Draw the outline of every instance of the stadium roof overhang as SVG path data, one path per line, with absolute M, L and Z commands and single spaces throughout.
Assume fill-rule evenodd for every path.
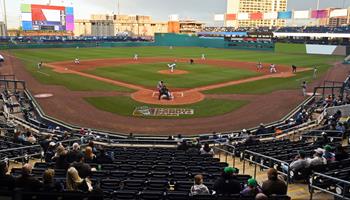
M 350 33 L 297 33 L 279 32 L 275 32 L 273 33 L 274 37 L 310 37 L 327 38 L 350 38 Z

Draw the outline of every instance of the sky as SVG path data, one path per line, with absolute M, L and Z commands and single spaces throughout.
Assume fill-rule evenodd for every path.
M 221 25 L 213 21 L 214 14 L 223 14 L 226 10 L 226 0 L 119 0 L 120 10 L 120 14 L 129 14 L 150 15 L 155 21 L 167 21 L 169 15 L 174 14 L 178 14 L 181 19 L 193 19 L 201 21 L 210 25 Z M 52 5 L 64 5 L 69 6 L 73 5 L 75 9 L 75 19 L 89 19 L 91 14 L 110 14 L 117 11 L 117 0 L 51 0 Z M 3 1 L 6 1 L 7 16 L 9 28 L 18 28 L 20 20 L 20 3 L 44 4 L 48 4 L 50 0 L 0 0 L 0 20 L 3 21 Z M 317 0 L 288 0 L 288 10 L 297 10 L 314 9 L 316 8 Z M 320 0 L 320 8 L 335 7 L 342 7 L 344 2 L 345 7 L 350 7 L 350 0 Z

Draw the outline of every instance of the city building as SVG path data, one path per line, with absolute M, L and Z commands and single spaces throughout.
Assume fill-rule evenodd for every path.
M 6 27 L 4 22 L 0 22 L 0 36 L 6 36 L 7 34 L 7 32 Z
M 350 24 L 350 9 L 348 9 L 347 12 L 347 16 L 337 17 L 333 17 L 325 18 L 320 20 L 319 25 L 324 26 L 334 27 L 345 26 Z M 341 8 L 328 8 L 328 13 L 330 13 L 334 10 L 338 9 L 339 10 Z M 344 9 L 345 11 L 347 10 L 345 9 Z
M 194 20 L 180 20 L 179 23 L 179 32 L 185 34 L 191 34 L 195 33 L 200 32 L 203 30 L 205 24 L 200 22 L 198 22 Z
M 75 32 L 74 32 L 76 36 L 88 35 L 97 36 L 114 36 L 120 34 L 126 34 L 130 36 L 153 37 L 155 33 L 166 33 L 168 30 L 168 24 L 165 22 L 154 22 L 150 16 L 132 15 L 92 15 L 90 20 L 75 20 Z
M 286 21 L 282 19 L 276 19 L 273 16 L 271 19 L 261 20 L 263 19 L 255 20 L 250 20 L 250 13 L 257 13 L 257 15 L 264 13 L 268 13 L 282 11 L 287 11 L 287 0 L 227 0 L 227 13 L 225 21 L 225 25 L 231 27 L 259 27 L 284 26 L 286 25 Z M 241 17 L 238 16 L 238 13 L 241 13 Z

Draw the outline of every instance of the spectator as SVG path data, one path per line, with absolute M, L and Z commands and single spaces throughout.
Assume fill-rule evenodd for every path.
M 31 144 L 35 144 L 37 140 L 36 139 L 32 133 L 28 131 L 26 134 L 26 141 Z
M 93 190 L 92 185 L 90 180 L 86 178 L 84 179 L 83 179 L 79 176 L 78 172 L 74 167 L 70 167 L 67 171 L 66 182 L 66 189 L 69 191 L 81 191 L 86 192 L 91 191 Z
M 56 143 L 54 142 L 50 142 L 48 147 L 45 153 L 44 158 L 45 162 L 47 163 L 51 163 L 52 161 L 52 159 L 55 155 L 55 149 Z
M 37 179 L 31 175 L 32 169 L 32 165 L 27 163 L 22 168 L 22 172 L 21 176 L 16 179 L 15 186 L 18 188 L 20 188 L 27 191 L 36 191 L 41 189 L 42 187 L 42 183 Z
M 15 178 L 10 175 L 7 175 L 8 169 L 8 163 L 4 161 L 1 161 L 0 164 L 0 189 L 8 190 L 12 190 L 14 188 L 15 184 Z
M 212 148 L 211 149 L 208 143 L 206 143 L 203 145 L 205 146 L 200 149 L 200 154 L 203 155 L 214 155 L 214 152 Z
M 307 159 L 307 160 L 309 164 L 309 166 L 312 166 L 323 165 L 327 163 L 326 159 L 322 157 L 323 153 L 323 150 L 321 149 L 316 149 L 314 155 L 314 157 L 312 158 Z
M 91 147 L 93 153 L 96 154 L 97 152 L 97 150 L 93 141 L 89 141 L 88 146 Z M 90 130 L 90 129 L 89 128 L 89 130 Z
M 268 198 L 265 194 L 261 193 L 258 193 L 255 198 L 255 200 L 268 200 Z
M 328 161 L 326 162 L 331 162 L 335 160 L 335 156 L 334 153 L 331 152 L 332 148 L 330 145 L 325 145 L 324 147 L 323 158 L 324 158 Z
M 241 191 L 241 195 L 243 196 L 247 196 L 254 197 L 259 193 L 263 192 L 262 191 L 259 187 L 256 180 L 252 178 L 250 178 L 247 183 L 247 187 Z
M 330 141 L 326 132 L 322 132 L 321 135 L 322 137 L 317 138 L 317 139 L 314 143 L 315 146 L 319 146 L 318 145 L 322 146 L 326 145 L 330 143 Z
M 262 192 L 268 196 L 275 194 L 278 195 L 285 195 L 287 192 L 287 186 L 285 182 L 279 179 L 277 170 L 273 168 L 271 168 L 267 170 L 267 172 L 268 180 L 264 181 L 262 185 Z
M 25 141 L 25 137 L 24 136 L 21 132 L 18 131 L 14 133 L 14 143 L 23 143 Z
M 78 143 L 74 143 L 72 146 L 72 150 L 68 152 L 67 156 L 67 160 L 69 163 L 76 162 L 76 161 L 79 162 L 80 154 L 82 154 L 82 152 L 80 150 L 80 145 Z
M 56 163 L 55 164 L 56 169 L 64 169 L 66 170 L 69 166 L 69 164 L 67 160 L 67 152 L 64 147 L 60 144 L 57 148 L 55 156 L 52 159 L 52 161 Z
M 256 136 L 254 135 L 249 135 L 247 139 L 245 139 L 244 144 L 248 146 L 249 145 L 254 145 L 259 143 L 260 142 L 257 138 L 256 140 Z
M 179 141 L 177 148 L 177 150 L 180 150 L 187 151 L 189 147 L 188 146 L 186 141 L 184 140 L 180 142 Z
M 48 169 L 44 172 L 43 177 L 43 191 L 48 192 L 59 192 L 63 190 L 63 189 L 62 185 L 57 182 L 56 183 L 54 179 L 55 171 L 52 169 Z
M 237 169 L 230 167 L 226 167 L 222 175 L 219 179 L 215 181 L 213 188 L 216 193 L 219 194 L 239 194 L 241 190 L 241 186 L 234 174 L 235 173 L 237 172 Z
M 98 155 L 97 154 L 95 162 L 99 164 L 109 164 L 113 163 L 113 159 L 105 152 L 104 148 L 101 148 Z
M 335 153 L 335 160 L 337 161 L 341 161 L 349 158 L 349 154 L 346 152 L 344 147 L 341 144 L 337 146 Z
M 202 195 L 209 194 L 209 189 L 208 191 L 207 185 L 206 187 L 203 183 L 203 176 L 201 175 L 196 175 L 194 178 L 194 185 L 192 186 L 190 191 L 191 195 Z
M 45 138 L 44 140 L 40 142 L 40 144 L 43 149 L 43 150 L 45 154 L 47 150 L 51 141 L 52 141 L 52 137 L 54 137 L 50 134 L 46 135 L 45 134 Z
M 303 169 L 309 167 L 309 163 L 308 162 L 305 158 L 306 157 L 306 153 L 304 151 L 300 150 L 299 152 L 298 150 L 298 155 L 295 157 L 294 162 L 293 160 L 289 166 L 290 170 L 297 171 L 301 169 Z M 288 165 L 284 165 L 283 163 L 282 168 L 283 172 L 288 173 Z
M 91 166 L 89 164 L 85 163 L 84 162 L 84 156 L 82 154 L 78 154 L 78 155 L 77 159 L 80 161 L 72 163 L 71 166 L 75 168 L 78 172 L 80 177 L 82 178 L 86 178 L 91 176 Z
M 256 135 L 260 136 L 258 135 L 263 135 L 267 133 L 267 131 L 264 124 L 262 122 L 256 132 Z
M 93 150 L 91 146 L 87 146 L 85 150 L 85 153 L 84 158 L 86 163 L 94 163 L 96 158 L 96 156 L 93 152 Z

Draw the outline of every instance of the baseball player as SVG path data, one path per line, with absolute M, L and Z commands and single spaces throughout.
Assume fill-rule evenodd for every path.
M 257 70 L 261 70 L 263 67 L 262 63 L 260 62 L 258 62 L 257 66 Z
M 177 65 L 175 61 L 174 63 L 170 64 L 168 64 L 168 68 L 169 68 L 171 73 L 173 73 L 175 68 L 176 68 L 176 64 Z
M 42 67 L 43 62 L 41 60 L 37 65 L 38 70 L 40 70 Z
M 133 60 L 138 60 L 138 54 L 134 54 Z
M 317 77 L 317 70 L 318 72 L 317 66 L 314 66 L 313 71 L 313 79 L 316 79 Z
M 303 96 L 305 97 L 306 95 L 306 90 L 307 86 L 306 81 L 303 81 L 302 86 L 301 84 Z
M 201 60 L 206 60 L 206 58 L 205 54 L 202 54 L 201 56 Z
M 277 73 L 276 67 L 275 64 L 271 64 L 270 67 L 270 73 Z
M 297 68 L 296 65 L 292 65 L 292 73 L 296 73 L 297 72 Z
M 75 64 L 80 64 L 80 62 L 79 58 L 76 58 L 74 61 Z
M 194 64 L 194 60 L 192 59 L 190 59 L 190 63 L 191 65 Z

